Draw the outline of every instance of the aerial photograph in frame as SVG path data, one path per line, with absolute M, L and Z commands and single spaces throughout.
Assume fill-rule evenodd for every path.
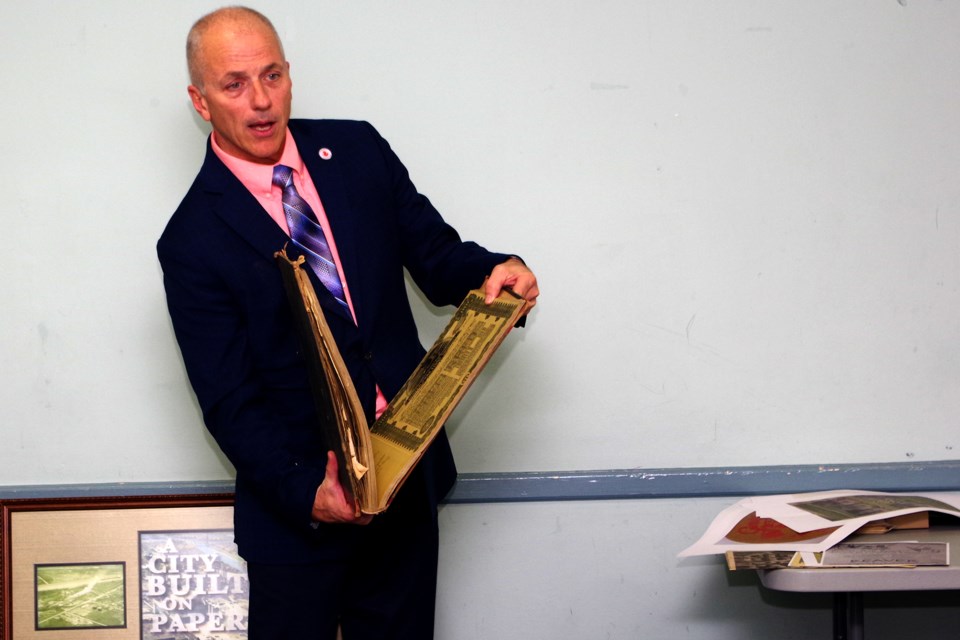
M 45 630 L 126 628 L 125 595 L 125 562 L 107 563 L 55 564 L 35 564 L 36 630 Z

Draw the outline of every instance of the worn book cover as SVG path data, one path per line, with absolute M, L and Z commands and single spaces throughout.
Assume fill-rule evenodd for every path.
M 373 514 L 385 510 L 407 477 L 495 351 L 526 309 L 528 303 L 507 289 L 492 304 L 485 304 L 483 290 L 470 291 L 442 333 L 382 415 L 373 425 L 368 425 L 351 379 L 327 324 L 309 276 L 302 267 L 303 260 L 290 260 L 282 250 L 276 254 L 308 362 L 310 381 L 327 448 L 337 453 L 341 485 L 354 496 L 358 512 Z
M 942 566 L 949 566 L 949 542 L 885 541 L 882 536 L 878 536 L 872 541 L 842 542 L 821 552 L 785 551 L 728 551 L 724 554 L 728 570 L 799 568 L 844 568 Z

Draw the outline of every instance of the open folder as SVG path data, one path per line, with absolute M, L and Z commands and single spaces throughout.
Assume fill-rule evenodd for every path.
M 290 260 L 285 251 L 275 253 L 308 363 L 309 378 L 326 447 L 337 454 L 341 486 L 354 498 L 358 513 L 374 514 L 384 511 L 479 373 L 527 308 L 527 302 L 506 288 L 489 306 L 481 289 L 469 292 L 446 327 L 407 381 L 373 425 L 368 424 L 352 381 L 328 326 L 302 258 Z

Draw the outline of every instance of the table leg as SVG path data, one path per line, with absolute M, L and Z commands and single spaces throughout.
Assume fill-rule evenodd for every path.
M 864 640 L 863 599 L 862 593 L 854 592 L 834 593 L 833 626 L 834 640 Z

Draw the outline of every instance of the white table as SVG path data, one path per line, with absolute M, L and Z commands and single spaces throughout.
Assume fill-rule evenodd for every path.
M 834 594 L 833 628 L 835 640 L 864 640 L 863 607 L 863 592 L 880 591 L 960 590 L 960 528 L 935 526 L 929 529 L 893 531 L 882 535 L 853 536 L 847 541 L 914 541 L 950 543 L 950 566 L 905 568 L 835 568 L 813 569 L 779 569 L 758 571 L 761 582 L 765 587 L 779 591 L 800 592 L 830 592 Z

